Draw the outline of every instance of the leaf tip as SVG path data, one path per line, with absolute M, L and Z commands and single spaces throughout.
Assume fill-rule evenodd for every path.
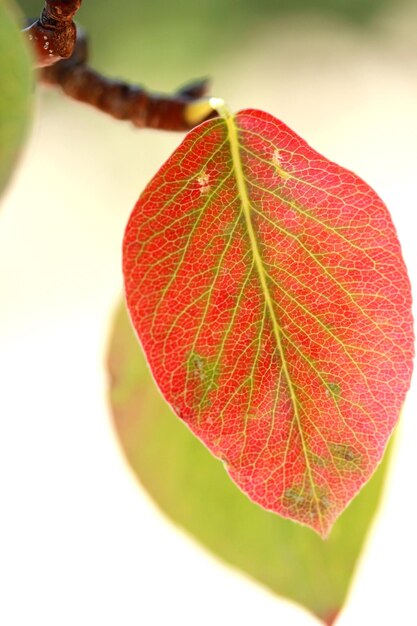
M 322 620 L 325 625 L 326 626 L 333 626 L 333 625 L 338 617 L 340 612 L 339 608 L 331 611 L 324 616 L 323 616 Z

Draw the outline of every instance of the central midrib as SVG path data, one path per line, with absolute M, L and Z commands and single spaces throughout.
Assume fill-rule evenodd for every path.
M 233 165 L 237 185 L 251 247 L 252 253 L 271 321 L 274 335 L 282 364 L 282 368 L 286 379 L 291 400 L 303 450 L 308 474 L 320 524 L 323 528 L 322 516 L 308 455 L 307 445 L 302 427 L 295 390 L 289 373 L 281 338 L 281 331 L 274 308 L 262 259 L 251 216 L 251 207 L 240 155 L 238 131 L 232 114 L 226 114 L 224 117 L 227 127 Z

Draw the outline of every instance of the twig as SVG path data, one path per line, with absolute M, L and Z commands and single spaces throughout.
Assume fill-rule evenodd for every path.
M 40 68 L 40 78 L 43 83 L 60 87 L 65 94 L 79 101 L 87 103 L 120 120 L 129 120 L 136 126 L 178 131 L 188 130 L 203 121 L 217 115 L 207 98 L 202 97 L 207 93 L 208 80 L 200 80 L 187 85 L 172 95 L 152 94 L 138 86 L 133 86 L 123 81 L 109 79 L 90 68 L 88 64 L 88 42 L 83 32 L 74 25 L 73 18 L 83 0 L 45 0 L 45 6 L 39 19 L 24 31 L 28 36 L 35 48 L 37 64 Z
M 24 31 L 33 45 L 35 51 L 37 66 L 42 67 L 53 64 L 60 60 L 69 58 L 73 52 L 75 46 L 77 34 L 77 30 L 73 20 L 74 16 L 81 6 L 82 0 L 45 0 L 45 5 L 39 19 L 32 24 Z
M 147 127 L 168 130 L 186 130 L 215 114 L 207 98 L 201 98 L 206 92 L 208 84 L 206 80 L 199 81 L 185 87 L 173 95 L 165 95 L 151 94 L 139 86 L 132 86 L 123 81 L 111 80 L 94 71 L 87 65 L 88 47 L 86 37 L 79 31 L 76 47 L 71 58 L 41 69 L 41 80 L 45 83 L 60 87 L 65 94 L 77 100 L 88 104 L 120 120 L 128 120 L 138 127 Z

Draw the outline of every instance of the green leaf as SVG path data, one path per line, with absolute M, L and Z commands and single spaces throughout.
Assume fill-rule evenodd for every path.
M 379 501 L 388 462 L 387 454 L 375 474 L 336 522 L 328 538 L 324 541 L 312 530 L 270 513 L 251 502 L 232 482 L 223 469 L 222 465 L 176 417 L 157 391 L 124 309 L 118 313 L 109 351 L 109 367 L 111 379 L 111 400 L 117 432 L 130 464 L 141 482 L 162 510 L 175 522 L 184 528 L 225 561 L 242 570 L 281 596 L 293 600 L 311 611 L 326 624 L 331 624 L 343 605 L 356 564 Z
M 19 151 L 28 130 L 33 97 L 33 78 L 32 61 L 29 49 L 22 35 L 17 22 L 15 5 L 4 0 L 0 0 L 0 75 L 1 79 L 0 100 L 0 194 L 2 193 L 9 179 L 15 165 Z

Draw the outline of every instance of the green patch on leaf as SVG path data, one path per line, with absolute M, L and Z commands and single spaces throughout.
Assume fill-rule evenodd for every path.
M 317 487 L 313 490 L 311 486 L 307 488 L 303 485 L 297 485 L 287 489 L 284 493 L 284 505 L 293 512 L 294 516 L 310 517 L 311 520 L 316 520 L 317 517 L 325 514 L 332 504 L 327 491 L 328 490 Z
M 188 379 L 193 382 L 193 386 L 196 402 L 198 406 L 208 406 L 210 403 L 210 392 L 216 388 L 216 381 L 218 377 L 218 369 L 214 363 L 208 358 L 191 351 L 187 361 L 187 371 Z
M 360 470 L 361 455 L 355 451 L 353 447 L 347 444 L 343 443 L 330 443 L 329 448 L 332 454 L 332 459 L 336 466 L 340 470 L 346 470 L 351 471 L 355 469 Z
M 339 384 L 335 383 L 328 383 L 327 386 L 329 391 L 334 398 L 338 398 L 340 395 L 341 389 Z

